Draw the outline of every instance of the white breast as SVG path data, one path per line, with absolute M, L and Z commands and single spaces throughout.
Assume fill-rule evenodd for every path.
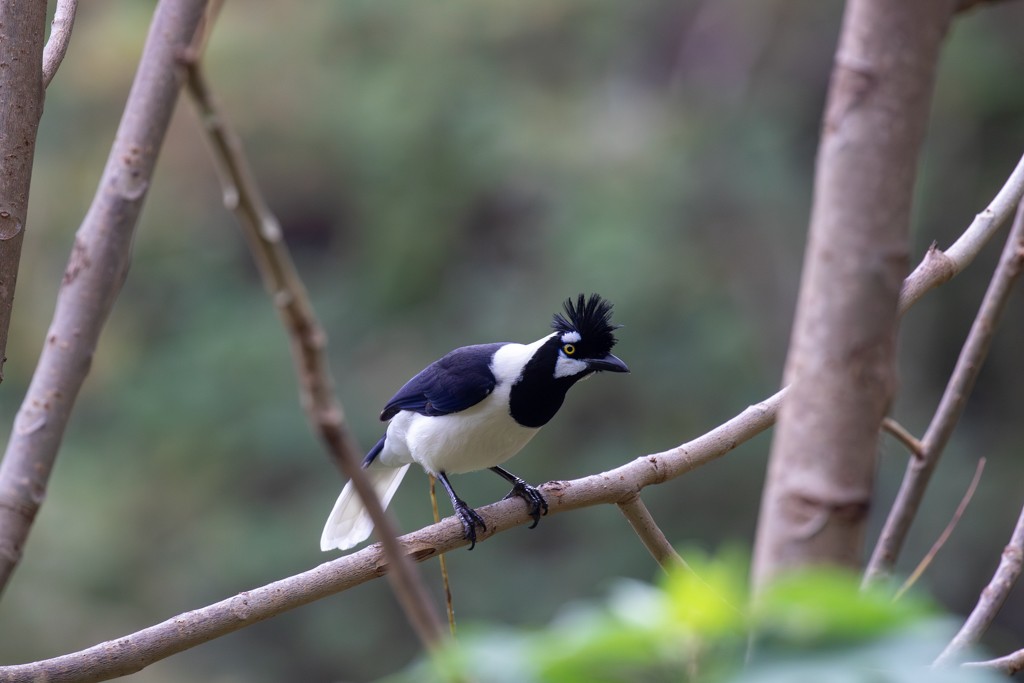
M 509 344 L 498 350 L 490 367 L 498 382 L 492 393 L 479 403 L 466 410 L 448 415 L 429 417 L 406 411 L 399 412 L 389 423 L 384 451 L 380 454 L 381 463 L 395 467 L 415 461 L 429 472 L 463 473 L 499 465 L 518 453 L 537 432 L 538 428 L 526 428 L 515 422 L 509 413 L 509 395 L 512 384 L 518 379 L 526 363 L 547 338 L 528 345 Z

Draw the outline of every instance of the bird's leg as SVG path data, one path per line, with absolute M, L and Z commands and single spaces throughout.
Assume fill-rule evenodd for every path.
M 548 504 L 538 489 L 528 484 L 522 479 L 502 468 L 495 466 L 490 469 L 509 482 L 513 484 L 513 489 L 503 498 L 520 497 L 526 502 L 529 514 L 534 521 L 530 528 L 536 527 L 541 516 L 548 513 Z
M 469 550 L 471 550 L 475 547 L 476 539 L 476 527 L 478 526 L 484 531 L 488 530 L 483 520 L 476 511 L 472 508 L 455 493 L 447 476 L 442 470 L 437 476 L 446 490 L 451 500 L 455 513 L 463 524 L 464 536 L 471 544 Z

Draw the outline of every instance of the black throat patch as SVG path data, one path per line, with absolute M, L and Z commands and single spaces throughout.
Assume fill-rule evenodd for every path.
M 557 334 L 541 346 L 524 368 L 521 377 L 511 387 L 509 400 L 511 417 L 519 424 L 525 427 L 536 428 L 544 426 L 559 410 L 569 389 L 578 381 L 591 373 L 583 372 L 575 375 L 558 378 L 553 377 L 561 343 Z

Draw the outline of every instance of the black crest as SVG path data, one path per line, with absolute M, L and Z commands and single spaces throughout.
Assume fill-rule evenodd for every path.
M 613 332 L 620 325 L 612 325 L 610 321 L 613 305 L 598 295 L 592 293 L 588 300 L 582 292 L 575 303 L 569 297 L 563 304 L 565 316 L 559 313 L 554 314 L 552 325 L 553 329 L 561 333 L 574 331 L 579 333 L 589 348 L 606 355 L 617 342 Z

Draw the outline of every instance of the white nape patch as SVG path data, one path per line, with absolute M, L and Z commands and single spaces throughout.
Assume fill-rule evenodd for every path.
M 581 340 L 581 336 L 579 332 L 574 331 L 570 331 L 563 334 L 560 339 L 563 344 L 570 343 L 577 343 Z
M 514 383 L 521 375 L 526 365 L 540 347 L 556 333 L 554 333 L 527 345 L 512 343 L 507 344 L 498 349 L 491 362 L 490 368 L 499 385 Z
M 554 377 L 559 378 L 577 375 L 587 370 L 588 366 L 586 362 L 579 360 L 570 358 L 560 353 L 555 366 Z

